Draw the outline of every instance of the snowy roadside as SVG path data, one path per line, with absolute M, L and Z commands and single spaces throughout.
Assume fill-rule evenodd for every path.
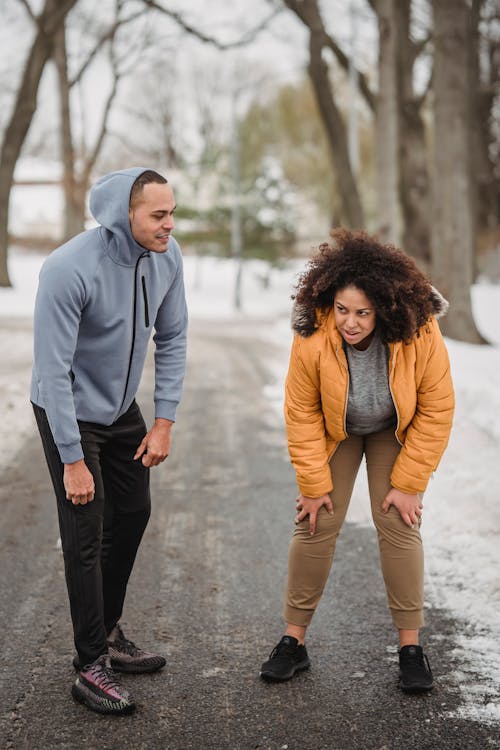
M 473 289 L 474 310 L 480 331 L 495 345 L 483 348 L 448 340 L 457 400 L 455 423 L 448 450 L 426 493 L 423 531 L 426 549 L 427 606 L 447 609 L 464 627 L 455 651 L 463 666 L 461 672 L 452 675 L 453 684 L 463 692 L 464 706 L 461 716 L 482 721 L 500 721 L 500 709 L 500 567 L 498 553 L 500 546 L 500 481 L 497 469 L 500 443 L 500 390 L 497 385 L 500 368 L 500 334 L 496 322 L 500 305 L 500 286 L 481 284 Z M 281 426 L 283 383 L 286 372 L 291 335 L 289 324 L 290 295 L 300 263 L 289 264 L 282 270 L 272 269 L 267 287 L 264 263 L 254 262 L 246 263 L 242 288 L 243 312 L 235 313 L 233 307 L 235 268 L 230 261 L 187 257 L 185 261 L 186 287 L 191 318 L 244 320 L 252 318 L 254 335 L 269 342 L 270 381 L 264 390 L 270 406 L 268 418 Z M 0 398 L 3 406 L 0 427 L 0 458 L 12 454 L 35 429 L 28 398 L 32 353 L 31 320 L 41 256 L 12 251 L 9 270 L 15 287 L 9 290 L 0 289 L 0 345 L 2 353 L 0 372 Z M 348 516 L 350 522 L 371 526 L 364 475 L 360 472 Z M 426 634 L 430 647 L 445 648 L 431 634 Z

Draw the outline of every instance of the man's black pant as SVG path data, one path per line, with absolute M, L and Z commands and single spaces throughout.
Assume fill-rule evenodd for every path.
M 93 501 L 84 505 L 74 505 L 67 499 L 63 481 L 64 468 L 52 435 L 45 411 L 37 405 L 33 406 L 57 500 L 59 523 L 76 649 L 81 663 L 87 665 L 107 651 L 106 637 L 117 623 L 121 615 L 128 581 L 139 545 L 150 515 L 149 469 L 144 467 L 140 459 L 134 462 L 133 457 L 147 430 L 139 408 L 134 400 L 129 410 L 110 426 L 79 421 L 85 463 L 94 477 L 95 496 Z

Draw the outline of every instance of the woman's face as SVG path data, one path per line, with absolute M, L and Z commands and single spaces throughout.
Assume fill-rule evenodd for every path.
M 340 333 L 346 342 L 358 349 L 366 349 L 371 341 L 376 325 L 376 317 L 374 307 L 363 291 L 354 286 L 349 286 L 337 291 L 334 300 L 334 313 L 336 325 Z

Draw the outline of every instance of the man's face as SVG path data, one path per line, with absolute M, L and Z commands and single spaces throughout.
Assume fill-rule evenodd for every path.
M 174 226 L 173 216 L 176 206 L 173 192 L 169 184 L 149 183 L 144 186 L 142 193 L 133 208 L 129 208 L 129 216 L 131 231 L 135 241 L 149 251 L 160 253 L 166 252 L 170 234 Z

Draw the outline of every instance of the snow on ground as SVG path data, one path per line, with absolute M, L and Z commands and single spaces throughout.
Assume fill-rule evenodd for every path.
M 451 676 L 457 689 L 463 692 L 464 706 L 460 715 L 483 721 L 500 721 L 500 562 L 500 483 L 498 467 L 500 456 L 500 333 L 498 317 L 500 306 L 500 286 L 483 283 L 474 287 L 472 293 L 474 312 L 478 327 L 493 346 L 484 347 L 448 340 L 457 400 L 456 418 L 449 447 L 426 493 L 423 532 L 426 550 L 426 578 L 427 606 L 447 609 L 461 624 L 461 634 L 455 646 L 462 668 Z M 270 405 L 269 419 L 281 421 L 283 384 L 286 372 L 291 335 L 289 323 L 291 291 L 303 262 L 290 262 L 282 270 L 272 269 L 268 274 L 263 263 L 252 261 L 245 264 L 241 290 L 242 310 L 234 311 L 236 268 L 230 260 L 187 257 L 185 261 L 186 288 L 191 318 L 253 319 L 253 334 L 269 342 L 270 381 L 264 390 Z M 39 268 L 43 257 L 13 249 L 9 266 L 14 289 L 0 289 L 0 343 L 2 354 L 0 374 L 0 398 L 5 405 L 0 426 L 0 444 L 9 446 L 9 451 L 1 450 L 0 456 L 10 455 L 34 427 L 27 399 L 32 347 L 30 326 Z M 371 524 L 364 473 L 360 472 L 347 520 L 363 525 Z M 424 636 L 431 644 L 433 635 Z M 4 318 L 13 318 L 11 326 Z

